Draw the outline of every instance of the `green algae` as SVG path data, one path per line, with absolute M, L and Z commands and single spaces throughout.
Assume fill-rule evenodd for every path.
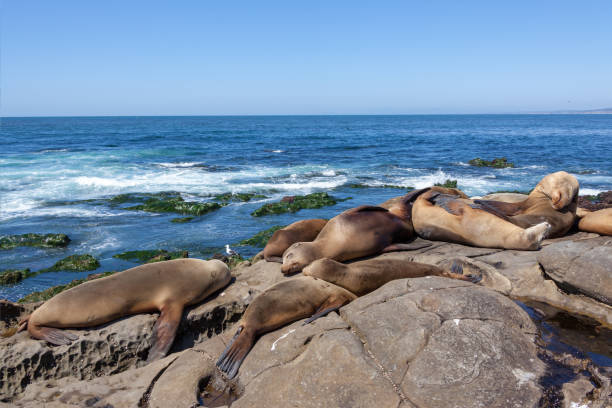
M 221 204 L 214 202 L 207 203 L 195 202 L 189 202 L 185 201 L 180 197 L 175 198 L 162 199 L 154 198 L 149 198 L 142 204 L 130 207 L 126 207 L 122 209 L 137 211 L 137 210 L 156 213 L 175 213 L 187 215 L 200 216 L 212 211 L 222 208 Z
M 8 269 L 0 271 L 0 285 L 8 285 L 15 284 L 29 277 L 37 274 L 30 271 L 30 268 L 24 269 Z
M 216 195 L 214 198 L 215 200 L 227 203 L 228 202 L 248 202 L 253 199 L 263 199 L 268 197 L 262 194 L 250 193 L 223 193 L 225 194 Z
M 12 249 L 19 246 L 28 246 L 46 248 L 66 247 L 70 241 L 69 237 L 65 234 L 45 234 L 45 235 L 34 233 L 26 233 L 28 234 L 16 235 L 10 235 L 0 238 L 0 249 Z
M 37 274 L 41 273 L 59 271 L 89 271 L 94 270 L 100 267 L 99 261 L 90 254 L 76 254 L 67 257 L 55 263 L 52 267 L 40 270 Z
M 337 199 L 324 192 L 314 193 L 303 196 L 284 197 L 283 201 L 275 203 L 269 203 L 252 212 L 251 215 L 256 217 L 274 214 L 291 213 L 296 212 L 302 209 L 314 209 L 337 204 L 338 202 L 347 200 L 351 198 L 341 199 Z
M 495 158 L 490 161 L 477 158 L 468 161 L 468 164 L 472 166 L 482 167 L 505 168 L 513 168 L 516 166 L 512 162 L 508 162 L 506 158 L 502 157 L 503 158 Z
M 139 261 L 143 263 L 150 263 L 168 260 L 183 258 L 188 258 L 188 251 L 176 251 L 170 252 L 166 250 L 162 249 L 157 250 L 145 250 L 129 251 L 114 255 L 113 254 L 113 258 L 121 259 L 131 261 Z
M 172 218 L 170 221 L 174 223 L 185 223 L 190 221 L 193 220 L 194 217 L 184 217 L 180 218 Z
M 241 241 L 237 245 L 241 246 L 248 245 L 250 246 L 263 248 L 267 243 L 274 233 L 276 231 L 286 227 L 281 225 L 276 225 L 268 229 L 261 231 L 249 238 Z
M 142 203 L 150 199 L 164 200 L 181 198 L 180 192 L 174 191 L 163 191 L 165 192 L 151 193 L 126 193 L 117 195 L 108 200 L 111 204 L 117 205 L 127 203 Z
M 66 284 L 54 286 L 45 290 L 41 291 L 37 291 L 33 292 L 18 300 L 18 303 L 30 303 L 42 301 L 45 301 L 62 292 L 66 290 L 79 285 L 87 281 L 104 277 L 112 275 L 116 271 L 114 271 L 97 274 L 95 276 L 91 276 L 84 279 L 80 279 L 74 280 Z
M 452 180 L 448 179 L 443 183 L 437 183 L 433 185 L 436 186 L 447 188 L 457 188 L 457 180 Z

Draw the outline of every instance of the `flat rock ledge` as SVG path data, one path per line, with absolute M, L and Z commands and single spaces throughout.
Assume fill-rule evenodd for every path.
M 537 328 L 525 311 L 509 298 L 545 303 L 588 319 L 608 328 L 612 327 L 612 308 L 586 289 L 571 291 L 552 280 L 554 272 L 539 258 L 556 248 L 584 246 L 597 249 L 607 238 L 581 232 L 561 239 L 546 241 L 543 251 L 507 251 L 436 242 L 424 249 L 380 255 L 445 266 L 458 261 L 468 273 L 480 274 L 483 278 L 479 285 L 436 277 L 396 280 L 308 326 L 298 322 L 262 336 L 244 362 L 236 379 L 228 382 L 213 365 L 234 332 L 234 326 L 255 295 L 283 278 L 279 264 L 261 261 L 251 265 L 246 261 L 234 270 L 235 282 L 207 301 L 186 312 L 170 356 L 144 367 L 156 315 L 137 315 L 91 330 L 73 330 L 80 338 L 69 346 L 51 347 L 22 333 L 0 340 L 0 402 L 0 406 L 97 407 L 141 407 L 242 406 L 461 407 L 538 407 L 551 396 L 546 384 L 550 363 L 538 345 Z M 607 407 L 611 391 L 609 378 L 592 367 L 586 376 L 585 362 L 575 362 L 572 369 L 581 374 L 554 391 L 555 398 L 561 396 L 563 406 L 586 403 L 591 407 Z M 578 250 L 585 273 L 589 273 L 603 256 L 589 257 L 589 251 Z M 603 263 L 603 273 L 610 273 L 610 264 Z

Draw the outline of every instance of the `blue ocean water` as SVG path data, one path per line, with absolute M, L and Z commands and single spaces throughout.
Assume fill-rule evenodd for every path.
M 65 249 L 21 248 L 0 252 L 0 269 L 15 268 L 41 269 L 66 256 L 77 253 L 91 253 L 100 259 L 102 267 L 96 272 L 125 269 L 136 264 L 111 258 L 114 253 L 139 249 L 189 250 L 190 256 L 205 257 L 273 225 L 283 225 L 300 219 L 333 216 L 342 210 L 362 204 L 375 204 L 404 193 L 398 189 L 375 187 L 390 184 L 420 188 L 449 179 L 458 179 L 458 186 L 469 195 L 479 195 L 498 190 L 529 190 L 546 174 L 563 169 L 577 176 L 583 195 L 612 190 L 612 115 L 432 115 L 420 116 L 137 117 L 2 118 L 0 128 L 0 235 L 27 233 L 67 233 L 73 242 Z M 190 201 L 210 201 L 212 195 L 228 192 L 257 192 L 268 195 L 268 199 L 232 204 L 182 225 L 169 222 L 179 215 L 126 211 L 97 202 L 67 204 L 66 201 L 105 198 L 127 192 L 156 192 L 179 191 Z M 282 196 L 324 191 L 341 198 L 353 197 L 336 206 L 257 218 L 249 214 L 264 203 L 279 200 Z M 79 273 L 45 273 L 13 286 L 0 287 L 0 298 L 17 299 L 30 292 L 86 276 L 89 272 Z M 511 169 L 476 168 L 466 164 L 474 157 L 489 159 L 504 156 L 518 167 Z M 257 248 L 235 247 L 245 257 L 258 252 Z M 352 183 L 362 183 L 373 188 L 350 188 Z

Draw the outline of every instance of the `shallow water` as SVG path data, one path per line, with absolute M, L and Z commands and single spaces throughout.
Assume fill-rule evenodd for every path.
M 124 269 L 136 264 L 111 258 L 114 253 L 139 249 L 189 250 L 191 256 L 204 257 L 274 225 L 284 225 L 303 218 L 332 217 L 341 211 L 361 204 L 377 204 L 404 191 L 390 188 L 349 188 L 353 182 L 373 186 L 389 184 L 419 188 L 450 179 L 458 179 L 458 187 L 473 196 L 499 190 L 529 190 L 547 173 L 566 169 L 579 179 L 583 195 L 612 189 L 612 115 L 434 115 L 424 116 L 165 117 L 27 118 L 2 118 L 0 130 L 0 235 L 40 232 L 68 233 L 73 242 L 65 249 L 21 248 L 0 252 L 0 268 L 43 268 L 68 255 L 89 252 L 100 259 L 102 267 L 95 272 Z M 65 203 L 80 200 L 107 198 L 126 192 L 155 192 L 177 190 L 189 201 L 209 201 L 211 195 L 228 192 L 260 192 L 270 198 L 247 203 L 234 203 L 184 224 L 169 222 L 180 215 L 126 211 L 102 201 Z M 325 191 L 340 198 L 354 197 L 333 207 L 255 218 L 249 214 L 263 204 L 286 195 Z M 30 292 L 79 278 L 89 273 L 58 272 L 39 275 L 14 286 L 0 287 L 0 298 L 17 299 Z M 486 159 L 504 156 L 517 165 L 514 169 L 473 168 L 466 163 L 477 156 Z M 258 252 L 257 248 L 236 247 L 246 257 Z

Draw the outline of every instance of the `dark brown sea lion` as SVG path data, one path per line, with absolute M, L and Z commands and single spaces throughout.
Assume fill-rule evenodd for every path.
M 322 229 L 327 224 L 328 220 L 324 219 L 309 219 L 295 222 L 279 230 L 275 231 L 265 247 L 263 253 L 265 261 L 282 263 L 282 256 L 286 249 L 296 242 L 309 242 L 314 240 Z
M 197 259 L 179 259 L 143 265 L 120 272 L 107 277 L 89 281 L 54 296 L 22 321 L 20 330 L 27 328 L 32 337 L 57 345 L 69 344 L 78 337 L 58 328 L 75 328 L 96 326 L 128 315 L 158 311 L 162 312 L 153 329 L 153 343 L 148 356 L 148 362 L 165 356 L 173 341 L 185 306 L 197 303 L 228 284 L 231 278 L 229 268 L 222 262 L 217 260 L 205 261 Z
M 398 279 L 429 276 L 439 276 L 477 283 L 481 278 L 462 274 L 462 267 L 458 264 L 454 264 L 449 272 L 436 266 L 396 259 L 376 258 L 345 264 L 326 258 L 315 261 L 303 269 L 303 274 L 324 280 L 344 288 L 358 296 L 362 296 L 377 289 L 386 283 Z
M 286 274 L 295 273 L 301 271 L 303 267 L 318 259 L 327 258 L 343 261 L 359 258 L 380 253 L 408 249 L 419 249 L 429 244 L 412 245 L 408 244 L 400 244 L 414 238 L 414 231 L 412 225 L 381 207 L 364 205 L 346 211 L 331 219 L 325 226 L 313 242 L 299 242 L 294 244 L 285 251 L 281 271 Z
M 580 231 L 593 232 L 602 235 L 612 235 L 612 207 L 591 212 L 587 212 L 583 210 L 582 214 L 584 214 L 578 222 L 578 228 Z
M 304 323 L 308 323 L 348 303 L 356 298 L 354 294 L 340 287 L 316 278 L 300 276 L 295 278 L 283 281 L 274 285 L 257 296 L 247 308 L 239 323 L 237 332 L 220 357 L 216 364 L 230 379 L 234 377 L 247 354 L 253 346 L 257 336 L 265 333 L 303 318 L 311 317 Z
M 412 191 L 403 196 L 395 197 L 388 200 L 378 205 L 386 209 L 391 213 L 401 218 L 406 221 L 410 221 L 413 203 L 420 195 L 432 189 L 441 193 L 455 195 L 461 198 L 469 198 L 464 193 L 457 189 L 454 189 L 437 186 L 431 187 Z

